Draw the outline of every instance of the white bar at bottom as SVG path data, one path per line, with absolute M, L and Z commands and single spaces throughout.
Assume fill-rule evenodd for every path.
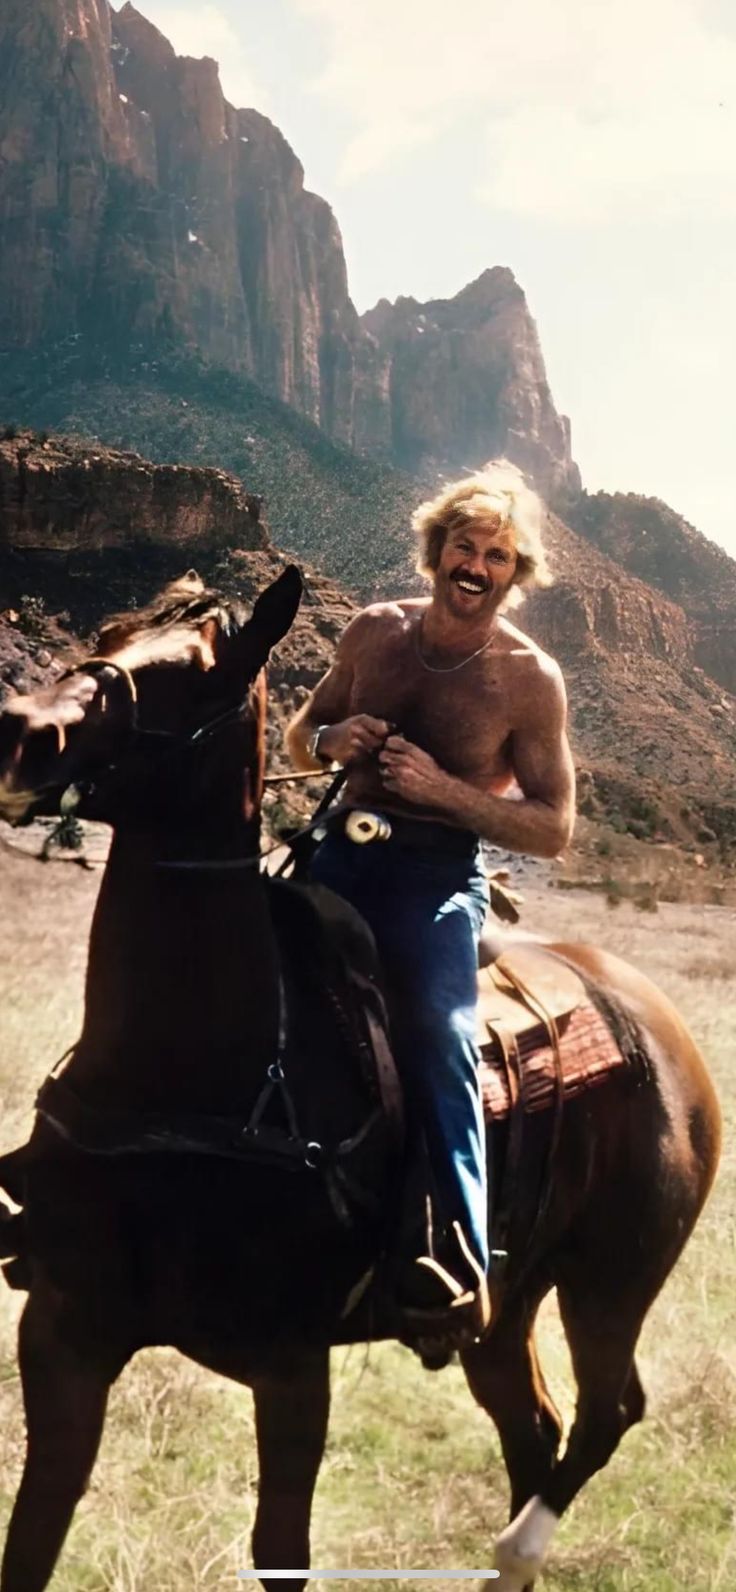
M 479 1578 L 496 1579 L 500 1574 L 499 1570 L 483 1568 L 463 1570 L 393 1569 L 315 1569 L 242 1570 L 237 1572 L 239 1580 L 295 1579 L 402 1580 L 467 1580 Z

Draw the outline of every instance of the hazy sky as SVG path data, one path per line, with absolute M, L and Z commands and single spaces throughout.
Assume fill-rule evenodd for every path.
M 489 265 L 509 265 L 525 291 L 538 326 L 555 404 L 572 418 L 573 451 L 587 486 L 659 495 L 736 557 L 736 519 L 731 492 L 736 341 L 736 0 L 211 0 L 138 0 L 139 7 L 182 52 L 219 59 L 225 93 L 238 106 L 255 106 L 278 123 L 304 164 L 307 185 L 331 201 L 343 232 L 352 296 L 361 312 L 382 296 L 450 297 Z

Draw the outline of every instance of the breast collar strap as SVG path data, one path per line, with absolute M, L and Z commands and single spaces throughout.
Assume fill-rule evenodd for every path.
M 374 1195 L 348 1173 L 346 1163 L 384 1116 L 380 1105 L 369 1111 L 359 1130 L 330 1148 L 300 1132 L 296 1105 L 288 1085 L 284 1065 L 288 1040 L 288 1009 L 284 979 L 280 973 L 277 1056 L 266 1068 L 266 1077 L 248 1119 L 195 1114 L 191 1116 L 112 1113 L 88 1105 L 55 1069 L 43 1083 L 35 1101 L 37 1113 L 49 1127 L 74 1149 L 95 1156 L 118 1157 L 128 1155 L 171 1153 L 205 1155 L 270 1165 L 283 1170 L 319 1172 L 337 1220 L 345 1228 L 353 1228 L 355 1206 L 375 1216 L 379 1205 Z M 285 1123 L 284 1127 L 263 1120 L 274 1101 L 280 1106 Z M 57 1068 L 73 1056 L 73 1049 L 62 1056 Z

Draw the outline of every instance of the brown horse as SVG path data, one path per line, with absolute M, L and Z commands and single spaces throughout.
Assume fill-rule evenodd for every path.
M 266 1586 L 269 1569 L 293 1569 L 292 1588 L 305 1585 L 312 1496 L 327 1434 L 329 1345 L 393 1332 L 390 1304 L 346 1309 L 382 1242 L 385 1202 L 347 1219 L 316 1153 L 320 1143 L 356 1144 L 371 1127 L 370 1182 L 390 1177 L 390 1137 L 379 1111 L 366 1119 L 368 1090 L 313 982 L 291 989 L 300 956 L 283 956 L 284 927 L 257 866 L 263 763 L 266 658 L 293 621 L 301 590 L 297 572 L 289 569 L 259 599 L 249 621 L 190 576 L 166 590 L 156 603 L 103 629 L 98 654 L 44 691 L 10 701 L 0 717 L 0 813 L 16 821 L 69 808 L 113 825 L 113 841 L 92 928 L 83 1032 L 61 1079 L 78 1112 L 66 1135 L 54 1121 L 53 1097 L 28 1145 L 0 1162 L 0 1182 L 24 1209 L 0 1229 L 0 1253 L 16 1255 L 9 1274 L 29 1291 L 18 1342 L 28 1433 L 26 1464 L 5 1547 L 0 1592 L 43 1592 L 97 1454 L 110 1385 L 139 1347 L 163 1343 L 254 1389 L 261 1480 L 252 1551 Z M 644 1397 L 633 1357 L 642 1321 L 689 1236 L 712 1181 L 718 1157 L 720 1115 L 701 1057 L 674 1009 L 639 973 L 592 948 L 572 944 L 554 949 L 583 970 L 608 1012 L 637 1035 L 646 1055 L 645 1079 L 633 1090 L 619 1074 L 566 1106 L 558 1142 L 555 1185 L 528 1247 L 539 1170 L 534 1132 L 524 1138 L 513 1254 L 490 1334 L 462 1356 L 471 1391 L 498 1426 L 511 1486 L 511 1521 L 495 1545 L 502 1592 L 531 1586 L 559 1516 L 643 1413 Z M 555 1286 L 579 1391 L 574 1426 L 560 1458 L 561 1421 L 544 1385 L 532 1334 L 540 1300 Z M 288 1121 L 271 1141 L 256 1131 L 265 1097 Z M 241 1159 L 232 1144 L 232 1122 L 246 1123 L 252 1153 Z M 283 1039 L 295 998 L 301 1002 L 297 1043 Z M 505 1125 L 493 1128 L 493 1164 L 503 1161 Z M 176 1155 L 165 1142 L 167 1120 L 176 1130 Z M 288 1164 L 284 1143 L 300 1151 Z

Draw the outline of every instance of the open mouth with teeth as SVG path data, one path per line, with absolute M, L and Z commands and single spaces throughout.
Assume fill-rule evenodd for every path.
M 485 593 L 488 589 L 488 583 L 482 580 L 460 574 L 456 574 L 452 576 L 453 582 L 464 592 L 470 595 L 480 595 Z

